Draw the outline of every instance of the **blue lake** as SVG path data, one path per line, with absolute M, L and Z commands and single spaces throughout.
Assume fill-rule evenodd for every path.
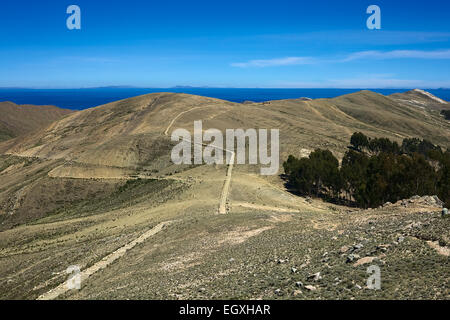
M 117 88 L 112 87 L 108 88 L 72 89 L 22 89 L 0 88 L 0 101 L 11 101 L 18 104 L 53 105 L 64 108 L 80 110 L 127 98 L 155 92 L 171 92 L 192 94 L 210 97 L 237 102 L 250 101 L 259 102 L 271 100 L 288 99 L 307 97 L 314 99 L 321 98 L 331 98 L 361 90 L 362 89 L 261 89 L 251 88 L 247 89 L 243 88 L 169 88 Z M 450 102 L 450 89 L 425 89 L 440 98 Z M 386 95 L 398 92 L 408 91 L 410 89 L 370 89 L 373 91 Z

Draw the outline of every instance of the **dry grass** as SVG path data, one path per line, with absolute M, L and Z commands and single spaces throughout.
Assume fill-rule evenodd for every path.
M 279 176 L 261 177 L 256 166 L 238 165 L 234 166 L 229 199 L 230 214 L 216 215 L 227 166 L 175 166 L 170 161 L 171 142 L 164 132 L 173 119 L 172 129 L 181 127 L 193 131 L 193 121 L 203 119 L 203 128 L 280 128 L 281 161 L 291 154 L 298 156 L 319 147 L 331 149 L 336 155 L 343 155 L 352 132 L 361 131 L 371 136 L 385 136 L 395 140 L 408 136 L 420 136 L 446 147 L 450 145 L 450 125 L 431 109 L 419 108 L 411 103 L 365 91 L 334 99 L 273 101 L 265 104 L 239 104 L 214 99 L 181 94 L 152 94 L 116 102 L 71 114 L 43 129 L 0 144 L 0 261 L 0 297 L 33 299 L 62 283 L 65 278 L 64 270 L 70 265 L 78 265 L 85 271 L 108 255 L 136 239 L 157 224 L 171 219 L 176 222 L 131 249 L 123 256 L 90 277 L 79 292 L 67 292 L 59 298 L 84 299 L 111 298 L 167 299 L 186 298 L 257 298 L 322 299 L 423 298 L 448 299 L 448 258 L 429 246 L 426 241 L 438 241 L 440 248 L 448 248 L 448 219 L 439 219 L 438 209 L 415 205 L 408 209 L 394 206 L 377 210 L 358 211 L 313 200 L 308 202 L 287 192 Z M 381 264 L 385 276 L 381 293 L 357 288 L 356 284 L 364 286 L 366 259 Z M 365 245 L 359 252 L 361 263 L 346 263 L 347 255 L 339 250 L 344 246 L 351 246 L 361 242 Z M 294 286 L 297 281 L 316 286 L 314 293 Z M 308 276 L 319 271 L 325 276 L 318 283 L 312 282 Z M 395 244 L 399 235 L 406 237 L 403 242 Z M 281 289 L 279 296 L 274 294 L 275 289 Z

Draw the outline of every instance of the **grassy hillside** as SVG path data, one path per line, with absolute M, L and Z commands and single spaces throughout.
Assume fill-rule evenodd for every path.
M 170 159 L 171 148 L 170 133 L 178 127 L 193 131 L 194 120 L 203 120 L 203 129 L 262 128 L 280 130 L 280 165 L 290 154 L 303 157 L 316 148 L 329 148 L 338 158 L 343 155 L 353 132 L 360 131 L 371 137 L 387 137 L 398 142 L 407 137 L 425 138 L 446 148 L 450 147 L 450 124 L 434 108 L 423 108 L 368 91 L 364 91 L 332 99 L 297 99 L 242 104 L 185 94 L 157 93 L 124 100 L 69 114 L 34 131 L 0 143 L 0 299 L 35 298 L 65 282 L 67 266 L 78 265 L 84 271 L 103 267 L 83 281 L 81 290 L 64 293 L 59 298 L 88 299 L 113 298 L 141 298 L 160 299 L 201 298 L 214 299 L 243 298 L 320 299 L 449 298 L 447 273 L 449 219 L 441 218 L 439 205 L 428 198 L 412 199 L 370 210 L 358 210 L 290 194 L 279 175 L 263 177 L 256 166 L 235 165 L 230 176 L 226 165 L 174 165 Z M 371 264 L 378 264 L 382 271 L 382 291 L 372 291 L 365 287 L 366 267 Z M 227 176 L 231 178 L 231 191 L 226 198 L 227 214 L 217 214 Z M 102 259 L 128 247 L 123 256 L 106 266 Z M 162 223 L 171 221 L 144 241 L 135 241 Z M 424 96 L 424 105 L 437 103 L 432 97 Z
M 311 101 L 295 100 L 280 100 L 267 103 L 239 104 L 215 99 L 183 94 L 159 93 L 146 95 L 112 103 L 78 112 L 64 118 L 45 130 L 19 139 L 11 146 L 0 145 L 0 151 L 12 153 L 17 155 L 69 160 L 92 165 L 101 165 L 125 168 L 130 167 L 135 168 L 147 163 L 160 162 L 163 168 L 171 147 L 169 138 L 163 134 L 167 126 L 180 112 L 191 110 L 176 121 L 172 130 L 181 127 L 192 131 L 194 120 L 203 120 L 203 129 L 214 128 L 222 130 L 234 128 L 279 128 L 281 137 L 281 153 L 284 158 L 290 153 L 297 155 L 300 148 L 313 149 L 324 145 L 338 153 L 342 151 L 353 132 L 360 131 L 371 136 L 384 136 L 397 140 L 407 137 L 422 137 L 445 147 L 450 146 L 450 124 L 437 113 L 404 105 L 391 98 L 367 91 L 363 91 L 333 99 L 320 99 Z
M 401 103 L 419 108 L 425 108 L 433 110 L 437 110 L 450 109 L 450 103 L 434 96 L 429 93 L 419 89 L 415 89 L 410 91 L 402 93 L 397 93 L 390 95 L 390 97 Z
M 25 134 L 46 126 L 72 112 L 71 110 L 58 108 L 53 106 L 17 105 L 11 102 L 0 102 L 0 142 L 24 134 Z

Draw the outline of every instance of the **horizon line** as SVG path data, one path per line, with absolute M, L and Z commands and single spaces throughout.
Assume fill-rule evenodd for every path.
M 384 90 L 412 90 L 416 89 L 431 90 L 450 90 L 450 88 L 444 87 L 238 87 L 216 86 L 185 86 L 181 85 L 165 87 L 166 86 L 139 86 L 117 85 L 110 86 L 103 86 L 81 87 L 25 87 L 18 86 L 4 87 L 0 87 L 0 90 L 8 89 L 11 90 L 15 89 L 17 90 L 21 89 L 30 90 L 77 90 L 100 89 L 263 89 L 288 89 L 292 90 L 301 89 L 303 90 L 312 89 L 352 90 L 375 90 L 379 89 Z

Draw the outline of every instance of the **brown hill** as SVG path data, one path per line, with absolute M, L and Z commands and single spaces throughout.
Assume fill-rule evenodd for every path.
M 137 177 L 164 179 L 168 177 L 183 180 L 193 177 L 209 180 L 203 186 L 205 201 L 218 202 L 224 177 L 224 166 L 179 166 L 172 163 L 170 155 L 173 144 L 170 140 L 170 133 L 177 128 L 184 128 L 192 132 L 194 120 L 203 120 L 203 129 L 216 128 L 221 130 L 237 128 L 263 128 L 280 130 L 280 174 L 283 170 L 281 164 L 289 155 L 306 156 L 316 148 L 331 149 L 337 157 L 343 156 L 353 132 L 360 131 L 371 137 L 387 137 L 400 142 L 404 137 L 418 137 L 427 139 L 446 148 L 450 147 L 450 123 L 446 121 L 435 110 L 408 105 L 391 98 L 367 90 L 331 99 L 320 99 L 309 101 L 302 99 L 281 100 L 262 103 L 244 104 L 185 94 L 165 93 L 155 93 L 115 102 L 70 114 L 40 130 L 0 143 L 0 152 L 11 157 L 0 168 L 3 183 L 0 187 L 0 212 L 16 212 L 6 220 L 22 221 L 45 214 L 41 206 L 35 204 L 41 191 L 35 190 L 50 190 L 49 185 L 59 185 L 47 179 L 83 179 L 87 185 L 79 188 L 91 190 L 89 179 L 129 179 Z M 278 175 L 248 179 L 247 175 L 259 173 L 259 166 L 239 165 L 234 167 L 232 185 L 238 202 L 254 196 L 249 190 L 257 189 L 261 183 L 270 183 L 278 188 L 283 188 L 283 182 Z M 65 200 L 47 200 L 67 202 L 66 196 L 72 193 L 70 188 L 62 195 Z M 286 200 L 274 195 L 272 203 Z M 31 214 L 32 210 L 26 208 L 34 206 L 38 212 Z M 53 206 L 46 204 L 45 210 Z M 32 158 L 33 165 L 27 165 Z
M 171 142 L 168 135 L 177 128 L 193 129 L 193 120 L 203 120 L 203 129 L 254 128 L 280 129 L 281 162 L 290 154 L 301 156 L 316 148 L 328 148 L 338 156 L 343 155 L 352 132 L 361 131 L 372 137 L 381 136 L 397 140 L 407 137 L 422 137 L 448 148 L 450 144 L 450 125 L 431 107 L 421 108 L 393 97 L 363 91 L 333 99 L 304 100 L 298 99 L 243 104 L 184 94 L 156 93 L 119 101 L 68 115 L 38 130 L 0 143 L 0 295 L 0 299 L 28 298 L 123 299 L 236 298 L 271 299 L 283 296 L 289 299 L 337 299 L 448 298 L 446 263 L 448 259 L 448 219 L 442 219 L 436 201 L 419 202 L 414 198 L 374 210 L 359 210 L 295 196 L 287 192 L 279 176 L 262 177 L 254 166 L 235 165 L 230 175 L 226 165 L 176 166 L 170 162 Z M 362 290 L 367 278 L 366 267 L 370 261 L 382 267 L 383 290 Z M 66 270 L 69 265 L 78 265 L 82 271 L 82 290 L 69 291 L 65 290 Z M 220 214 L 219 203 L 230 178 L 230 190 L 225 197 L 228 214 Z M 318 272 L 322 279 L 316 281 L 312 276 Z
M 0 141 L 9 139 L 38 129 L 44 127 L 70 113 L 74 111 L 63 109 L 53 106 L 18 105 L 11 102 L 0 102 Z
M 450 103 L 435 96 L 430 93 L 420 89 L 415 89 L 410 91 L 402 93 L 397 93 L 390 95 L 390 97 L 401 103 L 420 108 L 428 108 L 433 110 L 437 110 L 450 109 Z
M 345 150 L 352 132 L 361 131 L 371 136 L 383 136 L 398 140 L 407 137 L 422 137 L 448 148 L 450 144 L 450 124 L 442 119 L 439 114 L 428 109 L 416 108 L 392 98 L 368 91 L 362 91 L 332 99 L 321 99 L 306 101 L 301 99 L 272 101 L 268 103 L 240 104 L 216 99 L 184 94 L 166 93 L 155 93 L 115 102 L 74 113 L 56 122 L 44 130 L 18 138 L 12 143 L 0 145 L 0 151 L 22 156 L 59 159 L 92 165 L 126 168 L 135 168 L 167 162 L 170 155 L 170 139 L 164 133 L 171 121 L 175 119 L 171 131 L 178 127 L 193 131 L 193 120 L 203 120 L 203 129 L 214 128 L 222 130 L 236 128 L 273 128 L 280 129 L 281 154 L 284 159 L 290 153 L 299 155 L 300 149 L 313 149 L 325 146 L 340 155 Z M 179 113 L 189 110 L 178 118 Z

